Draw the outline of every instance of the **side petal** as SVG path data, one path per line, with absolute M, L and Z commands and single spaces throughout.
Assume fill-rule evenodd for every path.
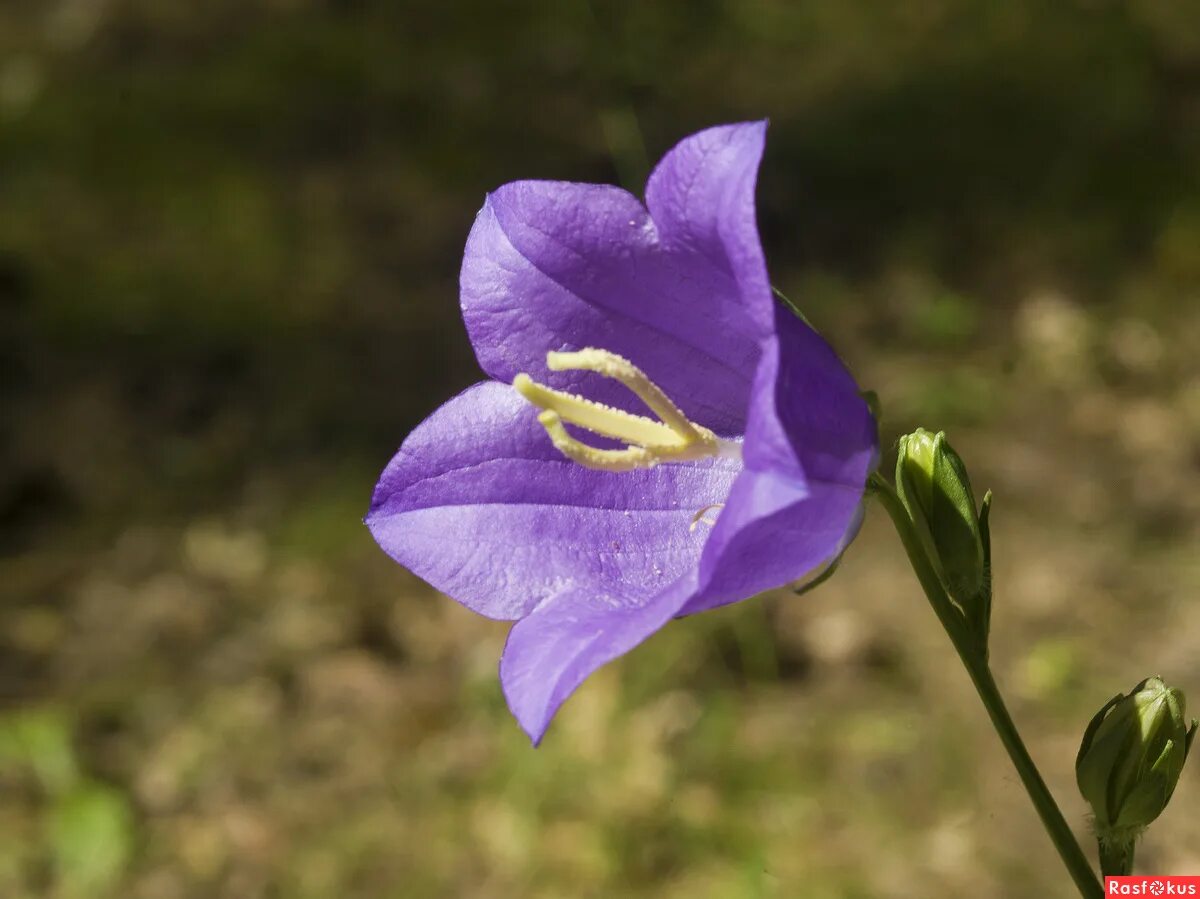
M 684 139 L 663 158 L 650 176 L 646 190 L 647 206 L 658 228 L 662 244 L 683 256 L 700 256 L 735 282 L 746 310 L 763 338 L 771 331 L 774 301 L 757 227 L 755 195 L 758 168 L 764 151 L 767 121 L 756 121 L 712 127 Z
M 876 425 L 851 375 L 824 340 L 782 305 L 777 312 L 777 337 L 768 341 L 756 382 L 743 454 L 746 468 L 735 484 L 702 555 L 700 588 L 683 612 L 698 612 L 795 581 L 837 556 L 859 530 L 866 479 L 878 460 Z
M 707 130 L 685 140 L 666 156 L 648 183 L 649 211 L 631 194 L 611 186 L 532 181 L 508 183 L 489 196 L 468 238 L 460 279 L 463 316 L 482 368 L 503 382 L 523 371 L 563 389 L 584 390 L 599 401 L 631 409 L 629 396 L 619 386 L 590 375 L 545 372 L 546 351 L 596 346 L 628 357 L 662 387 L 691 418 L 726 436 L 743 433 L 748 393 L 766 330 L 760 310 L 772 302 L 754 221 L 753 191 L 762 145 L 761 124 Z
M 595 670 L 635 647 L 674 617 L 689 594 L 694 578 L 682 579 L 656 596 L 639 600 L 617 594 L 578 589 L 566 590 L 545 601 L 512 628 L 500 664 L 501 683 L 510 709 L 535 745 L 539 743 L 552 717 L 568 696 Z
M 854 378 L 828 343 L 782 303 L 775 303 L 775 335 L 766 342 L 751 401 L 744 455 L 747 467 L 762 471 L 773 471 L 803 480 L 821 480 L 861 487 L 877 461 L 878 441 L 876 424 Z
M 702 587 L 682 611 L 690 614 L 744 599 L 802 578 L 836 557 L 856 534 L 861 518 L 864 488 L 820 481 L 804 486 L 774 473 L 746 471 L 735 485 L 707 545 L 701 565 Z
M 690 527 L 696 511 L 722 499 L 734 481 L 737 465 L 722 460 L 619 473 L 588 470 L 568 461 L 552 447 L 531 406 L 505 385 L 484 381 L 450 400 L 413 431 L 380 477 L 366 521 L 377 542 L 390 556 L 438 589 L 477 612 L 496 619 L 518 619 L 549 598 L 572 588 L 602 592 L 611 584 L 635 585 L 642 595 L 654 594 L 696 567 L 705 534 Z

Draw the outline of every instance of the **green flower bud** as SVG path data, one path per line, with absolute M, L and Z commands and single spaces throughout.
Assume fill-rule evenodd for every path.
M 1196 731 L 1197 722 L 1193 720 L 1189 728 L 1185 716 L 1185 698 L 1179 690 L 1167 687 L 1159 677 L 1151 677 L 1138 684 L 1131 693 L 1114 697 L 1094 717 L 1086 730 L 1076 761 L 1077 786 L 1093 809 L 1095 830 L 1102 846 L 1132 845 L 1136 836 L 1162 813 L 1173 794 Z
M 897 491 L 915 525 L 928 557 L 950 597 L 963 612 L 986 646 L 990 615 L 990 545 L 987 527 L 991 493 L 985 496 L 982 509 L 978 511 L 965 465 L 948 443 L 943 432 L 934 434 L 922 428 L 900 439 L 896 475 Z

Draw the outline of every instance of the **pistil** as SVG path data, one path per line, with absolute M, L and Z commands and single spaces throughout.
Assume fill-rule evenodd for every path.
M 542 410 L 538 418 L 554 445 L 564 456 L 588 468 L 612 471 L 625 471 L 652 467 L 662 462 L 683 462 L 718 456 L 740 458 L 740 444 L 718 437 L 710 430 L 689 420 L 664 392 L 627 359 L 605 350 L 587 348 L 576 352 L 551 352 L 547 354 L 547 367 L 553 371 L 590 371 L 618 381 L 640 398 L 657 418 L 633 414 L 569 393 L 545 387 L 522 372 L 514 378 L 513 386 L 527 400 Z M 564 422 L 627 444 L 624 449 L 606 450 L 585 444 L 567 432 Z

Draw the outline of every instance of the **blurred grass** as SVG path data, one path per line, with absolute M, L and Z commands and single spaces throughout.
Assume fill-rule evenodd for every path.
M 882 523 L 871 520 L 835 580 L 803 599 L 784 594 L 675 623 L 636 653 L 600 673 L 568 704 L 543 747 L 533 752 L 505 711 L 494 674 L 505 628 L 473 617 L 389 564 L 359 525 L 377 471 L 418 419 L 478 375 L 457 315 L 456 280 L 464 237 L 486 190 L 523 176 L 639 184 L 650 161 L 686 132 L 726 119 L 772 119 L 758 205 L 773 276 L 883 399 L 885 443 L 915 424 L 950 429 L 978 484 L 996 488 L 996 670 L 1048 779 L 1083 833 L 1070 767 L 1081 726 L 1106 698 L 1154 672 L 1197 694 L 1200 372 L 1193 350 L 1200 338 L 1200 6 L 1195 1 L 834 3 L 829 1 L 468 3 L 284 0 L 183 5 L 151 0 L 15 0 L 0 9 L 0 889 L 3 897 L 654 897 L 1065 896 L 1064 877 Z M 1200 833 L 1186 806 L 1194 771 L 1138 856 L 1145 871 L 1196 873 Z

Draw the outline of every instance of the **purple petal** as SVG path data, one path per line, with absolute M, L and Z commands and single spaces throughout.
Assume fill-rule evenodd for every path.
M 707 545 L 700 571 L 705 586 L 682 609 L 686 615 L 740 600 L 799 579 L 837 557 L 858 528 L 864 488 L 817 481 L 805 488 L 784 476 L 748 470 L 738 479 Z
M 536 745 L 558 707 L 594 670 L 636 646 L 675 614 L 686 614 L 732 602 L 797 579 L 835 557 L 851 539 L 860 521 L 865 480 L 876 459 L 875 424 L 852 378 L 825 342 L 787 309 L 778 308 L 778 338 L 768 340 L 756 382 L 750 425 L 744 449 L 750 467 L 738 476 L 703 551 L 696 577 L 684 576 L 653 598 L 621 592 L 617 584 L 564 592 L 547 600 L 513 628 L 501 664 L 501 677 L 510 708 Z
M 737 286 L 747 314 L 755 321 L 759 334 L 766 337 L 773 325 L 772 314 L 775 303 L 757 230 L 755 192 L 758 167 L 763 154 L 767 124 L 763 121 L 713 127 L 683 140 L 661 160 L 647 182 L 646 202 L 664 245 L 679 254 L 705 257 L 713 268 L 726 274 Z
M 666 156 L 650 179 L 648 194 L 656 220 L 633 195 L 614 187 L 556 182 L 514 182 L 490 194 L 468 238 L 460 281 L 464 318 L 482 368 L 495 378 L 508 382 L 521 370 L 561 388 L 583 391 L 603 402 L 631 408 L 631 399 L 621 387 L 589 375 L 546 373 L 546 351 L 594 346 L 622 354 L 644 370 L 695 420 L 726 436 L 744 430 L 747 397 L 766 331 L 762 309 L 772 303 L 754 221 L 754 184 L 763 144 L 763 123 L 715 128 L 687 138 Z
M 691 578 L 680 581 L 653 597 L 636 599 L 614 593 L 577 588 L 567 590 L 546 600 L 512 628 L 500 664 L 500 678 L 509 707 L 535 745 L 539 743 L 553 715 L 565 699 L 595 670 L 635 647 L 676 615 L 695 581 Z
M 837 556 L 857 531 L 866 480 L 877 459 L 876 425 L 851 375 L 823 339 L 782 305 L 776 313 L 778 337 L 769 341 L 756 382 L 749 428 L 743 448 L 746 469 L 736 482 L 701 557 L 700 589 L 683 610 L 688 614 L 731 602 L 797 580 Z
M 499 619 L 517 619 L 551 597 L 572 589 L 601 594 L 615 585 L 650 596 L 696 568 L 706 533 L 690 527 L 695 513 L 709 504 L 721 502 L 730 489 L 739 466 L 722 460 L 621 473 L 590 471 L 567 460 L 552 447 L 531 406 L 506 385 L 484 381 L 450 400 L 413 431 L 381 476 L 366 520 L 377 542 L 394 559 L 437 588 L 480 614 Z

